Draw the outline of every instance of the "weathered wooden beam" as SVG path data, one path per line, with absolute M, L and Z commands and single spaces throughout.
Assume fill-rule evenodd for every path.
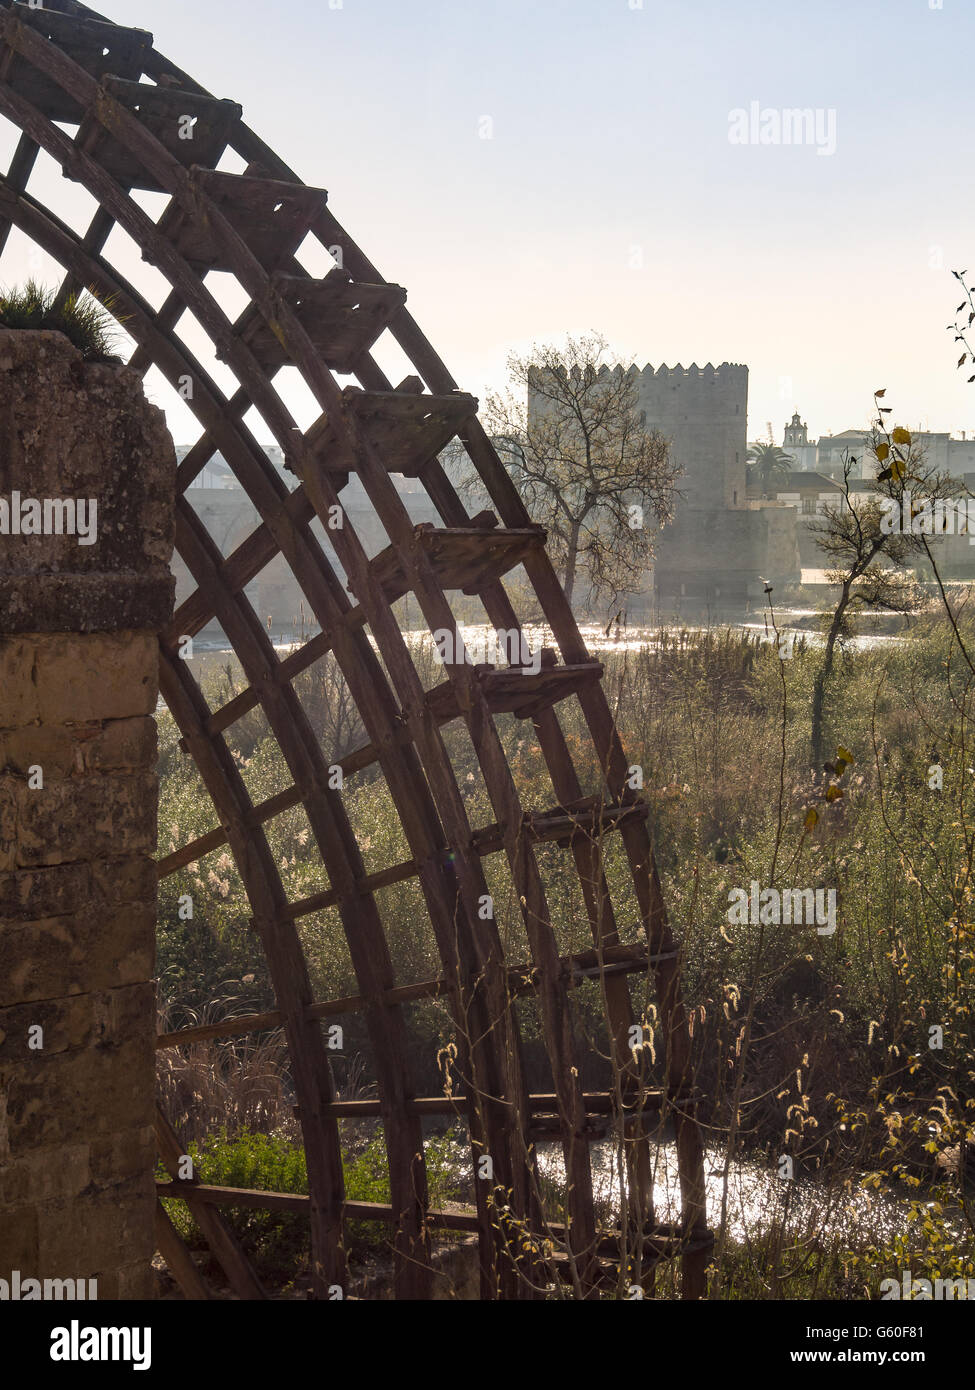
M 207 1301 L 213 1296 L 196 1266 L 189 1250 L 173 1224 L 160 1200 L 157 1196 L 154 1218 L 156 1248 L 163 1257 L 185 1298 L 192 1301 Z
M 561 958 L 561 969 L 567 988 L 587 981 L 646 971 L 654 962 L 642 944 L 626 945 L 618 943 L 595 951 L 578 953 Z M 163 1049 L 219 1037 L 240 1036 L 280 1026 L 283 1020 L 279 1011 L 239 1016 L 210 1024 L 189 1027 L 157 1036 L 156 1046 Z M 384 1004 L 395 1005 L 420 999 L 447 996 L 458 989 L 457 981 L 441 977 L 436 979 L 391 988 L 383 994 Z M 306 1010 L 307 1018 L 317 1019 L 340 1016 L 361 1011 L 367 1004 L 363 995 L 356 995 L 310 1004 Z M 507 966 L 508 988 L 512 997 L 533 993 L 537 984 L 534 966 Z
M 202 1206 L 211 1205 L 300 1213 L 307 1210 L 309 1199 L 306 1195 L 205 1184 L 191 1185 L 174 1181 L 156 1183 L 157 1194 L 162 1197 L 187 1201 L 194 1211 Z M 673 1223 L 657 1223 L 643 1232 L 641 1238 L 649 1250 L 665 1255 L 673 1255 L 692 1247 L 700 1251 L 709 1250 L 714 1243 L 710 1235 L 686 1237 L 681 1227 Z M 476 1233 L 480 1227 L 476 1212 L 459 1206 L 452 1209 L 430 1209 L 428 1219 L 431 1227 Z M 350 1201 L 343 1206 L 346 1220 L 372 1221 L 384 1224 L 396 1224 L 396 1211 L 390 1204 Z M 618 1257 L 626 1251 L 627 1235 L 623 1231 L 601 1231 L 594 1242 L 593 1253 L 605 1258 Z M 545 1222 L 545 1230 L 553 1241 L 566 1242 L 568 1227 L 562 1222 Z
M 229 1224 L 219 1210 L 201 1208 L 196 1221 L 202 1231 L 212 1254 L 223 1269 L 230 1285 L 239 1298 L 247 1300 L 262 1300 L 268 1297 L 254 1268 Z M 184 1181 L 188 1187 L 198 1179 L 181 1179 L 185 1150 L 175 1130 L 157 1104 L 154 1125 L 156 1142 L 160 1157 L 172 1179 Z M 186 1262 L 172 1238 L 183 1244 L 174 1228 L 171 1238 L 164 1225 L 161 1233 L 157 1225 L 157 1240 L 161 1236 L 177 1264 L 171 1263 L 166 1249 L 159 1247 L 178 1280 L 181 1273 L 192 1284 L 193 1278 L 186 1266 Z
M 268 678 L 277 664 L 277 653 L 258 619 L 248 608 L 240 609 L 220 579 L 218 550 L 189 504 L 182 499 L 177 504 L 177 542 L 198 584 L 213 594 L 219 618 L 241 660 L 249 680 L 260 689 L 262 708 L 298 788 L 329 879 L 338 886 L 338 905 L 354 969 L 361 988 L 380 1090 L 392 1196 L 400 1212 L 396 1235 L 396 1283 L 403 1298 L 430 1297 L 429 1248 L 424 1226 L 427 1192 L 421 1128 L 407 1107 L 409 1082 L 405 1067 L 407 1035 L 401 1011 L 388 1003 L 387 996 L 394 983 L 393 968 L 375 899 L 361 888 L 365 866 L 341 796 L 329 786 L 329 768 L 292 685 Z M 278 930 L 294 931 L 281 919 Z

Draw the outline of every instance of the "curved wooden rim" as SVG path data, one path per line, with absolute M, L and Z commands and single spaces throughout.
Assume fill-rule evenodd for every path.
M 483 1295 L 525 1296 L 527 1285 L 497 1212 L 506 1205 L 514 1220 L 542 1226 L 530 1134 L 531 1116 L 509 978 L 497 926 L 478 911 L 488 887 L 446 746 L 382 584 L 351 524 L 329 534 L 358 602 L 354 607 L 309 526 L 339 506 L 339 481 L 321 464 L 312 431 L 300 432 L 271 379 L 205 284 L 205 275 L 98 160 L 17 89 L 25 64 L 74 100 L 180 209 L 187 224 L 204 222 L 219 254 L 299 371 L 326 416 L 333 443 L 364 484 L 430 631 L 456 626 L 434 562 L 414 540 L 414 529 L 373 438 L 270 271 L 200 176 L 188 170 L 134 112 L 60 47 L 9 6 L 0 10 L 0 111 L 24 132 L 0 193 L 3 234 L 14 224 L 52 254 L 68 271 L 62 293 L 85 285 L 113 303 L 138 347 L 129 364 L 144 373 L 155 364 L 173 385 L 193 379 L 191 406 L 205 433 L 178 470 L 184 492 L 214 451 L 223 453 L 262 521 L 226 560 L 185 498 L 177 507 L 177 548 L 199 587 L 181 606 L 162 641 L 161 688 L 219 814 L 219 841 L 230 843 L 264 947 L 291 1058 L 308 1166 L 314 1269 L 318 1296 L 345 1282 L 342 1169 L 332 1081 L 295 920 L 264 833 L 265 808 L 253 806 L 222 735 L 245 708 L 260 707 L 288 765 L 294 788 L 274 803 L 304 805 L 340 912 L 374 1049 L 389 1163 L 398 1297 L 430 1296 L 423 1135 L 405 1060 L 407 1034 L 378 906 L 349 821 L 291 679 L 306 662 L 331 650 L 352 694 L 404 830 L 443 962 L 443 985 L 459 1031 L 460 1067 L 469 1085 L 472 1158 L 491 1157 L 494 1177 L 477 1185 Z M 526 818 L 494 721 L 489 694 L 475 670 L 461 662 L 446 667 L 450 691 L 474 745 L 522 912 L 552 1077 L 569 1187 L 567 1241 L 573 1280 L 584 1295 L 598 1286 L 597 1247 L 586 1107 L 563 967 Z M 631 816 L 620 819 L 666 1039 L 668 1088 L 676 1095 L 690 1084 L 688 1039 L 679 990 L 679 968 L 645 822 Z M 282 663 L 243 593 L 244 585 L 277 553 L 286 559 L 322 631 L 302 653 Z M 216 616 L 240 659 L 250 686 L 223 718 L 212 714 L 175 645 L 179 634 L 196 631 Z M 674 1111 L 686 1231 L 695 1233 L 696 1247 L 684 1256 L 684 1296 L 700 1296 L 703 1270 L 704 1184 L 700 1134 L 693 1116 L 679 1105 Z M 39 148 L 96 197 L 99 208 L 85 236 L 79 235 L 24 191 Z M 620 943 L 597 836 L 574 835 L 570 840 L 599 960 Z M 611 803 L 627 800 L 628 764 L 601 685 L 594 680 L 576 688 Z M 531 519 L 475 414 L 458 418 L 458 432 L 506 528 L 529 527 Z M 548 558 L 539 548 L 522 560 L 566 665 L 583 666 L 591 660 Z M 625 975 L 604 970 L 602 981 L 617 1069 L 617 1104 L 622 1108 L 644 1085 L 628 1040 L 633 1017 Z M 172 288 L 158 311 L 101 254 L 115 225 L 125 229 Z M 553 705 L 538 708 L 531 718 L 561 807 L 579 802 L 582 788 Z M 387 325 L 429 393 L 451 397 L 457 385 L 402 305 Z M 173 330 L 184 310 L 192 312 L 240 384 L 229 402 Z M 326 248 L 338 247 L 354 281 L 387 284 L 323 203 L 310 216 L 310 230 Z M 238 119 L 226 144 L 247 162 L 249 175 L 303 188 L 293 172 Z M 447 527 L 470 527 L 470 518 L 434 454 L 418 474 Z M 290 495 L 242 419 L 253 404 L 301 481 Z M 211 96 L 149 44 L 141 75 L 205 99 Z M 628 1144 L 638 1222 L 652 1224 L 648 1144 Z M 504 584 L 492 577 L 478 592 L 493 625 L 521 629 Z M 367 344 L 355 359 L 354 374 L 365 392 L 393 391 Z M 102 18 L 85 6 L 66 0 L 59 12 L 83 20 Z M 293 257 L 273 271 L 307 276 Z

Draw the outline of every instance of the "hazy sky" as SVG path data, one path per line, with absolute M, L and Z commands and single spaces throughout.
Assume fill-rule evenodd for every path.
M 975 9 L 972 0 L 852 0 L 686 0 L 445 0 L 278 0 L 105 0 L 95 7 L 116 21 L 152 29 L 160 49 L 215 93 L 241 101 L 246 119 L 309 182 L 329 189 L 330 206 L 388 278 L 407 285 L 411 309 L 463 386 L 477 394 L 504 384 L 506 354 L 566 334 L 598 330 L 629 360 L 654 363 L 740 361 L 750 366 L 749 436 L 776 434 L 797 406 L 814 436 L 868 423 L 874 389 L 884 386 L 899 418 L 934 429 L 975 429 L 975 390 L 955 368 L 958 349 L 945 329 L 960 298 L 948 271 L 975 266 L 975 185 L 971 164 Z M 811 144 L 731 144 L 731 112 L 809 107 L 820 114 Z

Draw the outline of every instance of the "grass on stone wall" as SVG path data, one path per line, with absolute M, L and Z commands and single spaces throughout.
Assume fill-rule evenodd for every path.
M 58 289 L 44 287 L 31 278 L 22 287 L 3 291 L 0 295 L 0 326 L 14 330 L 42 330 L 62 332 L 88 361 L 105 361 L 112 358 L 115 344 L 114 330 L 117 321 L 111 309 L 112 301 L 99 302 L 91 293 L 71 294 L 61 303 Z

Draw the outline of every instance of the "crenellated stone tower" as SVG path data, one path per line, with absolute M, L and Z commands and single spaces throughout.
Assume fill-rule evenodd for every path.
M 657 537 L 653 582 L 655 603 L 664 611 L 703 609 L 731 612 L 762 595 L 766 578 L 778 585 L 797 580 L 800 573 L 793 512 L 786 508 L 755 508 L 746 500 L 748 366 L 724 361 L 721 365 L 629 368 L 638 378 L 639 406 L 645 425 L 659 429 L 670 441 L 672 455 L 682 468 L 674 519 Z
M 745 504 L 745 459 L 747 448 L 747 412 L 748 366 L 724 362 L 718 366 L 691 366 L 628 368 L 638 381 L 640 410 L 646 414 L 645 424 L 655 427 L 671 440 L 671 452 L 684 471 L 679 483 L 682 507 L 731 509 Z
M 800 574 L 794 515 L 788 508 L 756 507 L 746 499 L 748 367 L 744 364 L 725 362 L 719 365 L 602 367 L 600 375 L 608 380 L 624 372 L 636 380 L 637 406 L 642 425 L 661 432 L 669 440 L 672 457 L 681 468 L 673 520 L 657 535 L 653 576 L 654 603 L 663 611 L 710 609 L 731 612 L 762 595 L 766 578 L 780 584 L 797 580 Z M 649 606 L 646 595 L 634 595 L 629 610 L 634 615 Z M 529 413 L 538 406 L 529 398 Z

